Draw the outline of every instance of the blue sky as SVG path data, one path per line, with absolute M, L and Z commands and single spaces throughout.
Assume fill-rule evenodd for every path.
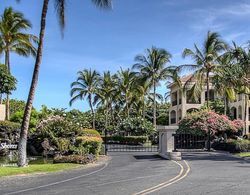
M 225 40 L 229 42 L 233 40 L 240 44 L 242 44 L 249 40 L 250 28 L 249 22 L 250 14 L 250 1 L 242 0 L 139 0 L 114 0 L 113 11 L 108 11 L 98 10 L 92 5 L 90 0 L 81 0 L 67 1 L 66 22 L 66 27 L 63 40 L 61 36 L 53 4 L 53 0 L 51 0 L 47 20 L 47 26 L 45 40 L 44 52 L 39 82 L 34 103 L 34 106 L 39 109 L 42 104 L 52 107 L 65 108 L 71 109 L 75 108 L 85 111 L 89 109 L 86 102 L 77 102 L 70 108 L 68 104 L 69 100 L 70 83 L 76 78 L 77 71 L 86 68 L 96 69 L 100 72 L 107 70 L 114 72 L 123 67 L 123 68 L 130 67 L 134 62 L 134 56 L 144 52 L 145 48 L 149 48 L 153 45 L 167 49 L 173 56 L 171 64 L 176 65 L 188 62 L 188 59 L 182 59 L 181 54 L 184 48 L 192 48 L 194 43 L 201 45 L 204 38 L 208 30 L 219 32 Z M 26 100 L 30 84 L 34 63 L 34 59 L 21 57 L 11 54 L 11 61 L 12 72 L 18 80 L 17 90 L 13 93 L 12 98 Z M 0 9 L 1 14 L 6 6 L 11 6 L 16 10 L 23 12 L 26 18 L 32 22 L 33 28 L 30 32 L 37 35 L 39 31 L 40 17 L 42 5 L 42 0 L 31 1 L 25 0 L 18 4 L 13 0 L 1 0 Z M 162 85 L 157 91 L 163 94 L 166 90 L 166 86 Z M 0 56 L 0 62 L 4 62 L 3 56 Z

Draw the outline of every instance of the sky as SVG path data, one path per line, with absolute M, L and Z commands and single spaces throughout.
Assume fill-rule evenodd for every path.
M 183 59 L 181 55 L 184 48 L 193 48 L 194 43 L 201 47 L 206 34 L 209 30 L 218 32 L 224 40 L 230 43 L 233 40 L 240 44 L 244 44 L 249 40 L 250 28 L 249 22 L 250 14 L 250 1 L 244 0 L 140 0 L 113 0 L 113 9 L 109 11 L 99 10 L 92 4 L 90 0 L 68 0 L 66 7 L 66 27 L 62 38 L 54 7 L 54 0 L 50 0 L 48 13 L 43 56 L 39 81 L 34 102 L 35 108 L 40 109 L 41 105 L 56 108 L 78 109 L 82 111 L 90 110 L 86 101 L 78 101 L 69 108 L 70 92 L 70 83 L 76 79 L 77 71 L 90 68 L 102 72 L 108 70 L 115 72 L 121 68 L 130 68 L 134 63 L 134 57 L 138 54 L 143 54 L 146 48 L 154 46 L 168 50 L 172 55 L 171 63 L 167 65 L 178 65 L 191 62 L 191 59 Z M 34 66 L 34 57 L 24 58 L 11 53 L 11 69 L 12 73 L 18 80 L 17 90 L 13 92 L 11 98 L 23 100 L 27 99 L 30 84 Z M 22 0 L 20 4 L 13 0 L 0 0 L 0 15 L 5 8 L 11 6 L 16 10 L 24 13 L 24 16 L 31 21 L 33 28 L 28 32 L 38 35 L 40 27 L 40 17 L 42 6 L 42 0 Z M 166 86 L 163 82 L 157 91 L 163 94 L 167 91 Z M 0 63 L 4 62 L 3 54 L 0 58 Z

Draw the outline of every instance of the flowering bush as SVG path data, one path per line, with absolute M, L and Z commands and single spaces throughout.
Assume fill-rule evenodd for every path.
M 147 120 L 142 119 L 144 118 L 138 117 L 133 117 L 129 118 L 128 118 L 122 121 L 118 128 L 120 132 L 124 132 L 126 134 L 124 135 L 135 136 L 143 136 L 152 134 L 155 130 L 152 124 L 152 123 Z
M 205 110 L 194 112 L 193 112 L 189 114 L 181 120 L 179 124 L 179 128 L 178 132 L 184 133 L 188 133 L 202 135 L 208 134 L 209 129 L 212 135 L 219 134 L 226 132 L 230 134 L 233 134 L 237 132 L 242 130 L 243 126 L 243 122 L 239 120 L 231 121 L 227 116 L 223 115 L 216 114 L 215 112 Z

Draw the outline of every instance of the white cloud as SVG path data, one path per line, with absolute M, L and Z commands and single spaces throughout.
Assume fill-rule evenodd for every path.
M 248 18 L 250 15 L 250 3 L 238 3 L 236 4 L 222 7 L 222 8 L 215 7 L 203 9 L 194 9 L 186 11 L 187 15 L 188 16 L 193 18 L 192 22 L 190 26 L 190 27 L 196 31 L 201 31 L 205 30 L 207 31 L 209 29 L 215 31 L 221 31 L 226 29 L 229 25 L 231 20 L 240 18 L 240 19 L 244 18 Z M 241 36 L 235 34 L 236 37 Z

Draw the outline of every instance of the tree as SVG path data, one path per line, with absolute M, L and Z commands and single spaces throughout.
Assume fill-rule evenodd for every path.
M 16 85 L 17 81 L 9 72 L 6 66 L 2 64 L 0 64 L 0 94 L 6 94 L 10 95 L 12 91 L 16 89 Z
M 34 56 L 36 53 L 36 49 L 34 45 L 32 44 L 37 43 L 37 37 L 31 34 L 26 33 L 22 32 L 25 31 L 29 30 L 32 26 L 30 22 L 26 19 L 22 13 L 14 11 L 11 7 L 9 7 L 4 10 L 4 12 L 1 16 L 0 23 L 0 44 L 2 49 L 1 49 L 5 56 L 5 64 L 9 73 L 11 73 L 10 62 L 10 53 L 15 53 L 19 55 L 27 57 L 27 56 L 32 55 Z M 7 94 L 6 107 L 6 119 L 9 120 L 10 116 L 9 95 L 11 94 Z
M 153 124 L 156 129 L 156 88 L 160 81 L 168 78 L 172 78 L 173 75 L 170 67 L 165 67 L 166 63 L 170 62 L 171 54 L 167 51 L 165 49 L 155 48 L 157 47 L 153 47 L 150 49 L 146 49 L 146 54 L 144 55 L 138 55 L 134 58 L 137 63 L 133 65 L 133 68 L 139 70 L 142 77 L 146 78 L 151 84 L 153 88 L 153 97 L 154 101 L 153 108 Z
M 132 102 L 133 98 L 135 94 L 134 92 L 136 87 L 135 83 L 136 81 L 135 77 L 136 73 L 135 72 L 131 72 L 130 69 L 124 70 L 121 69 L 118 73 L 118 87 L 120 91 L 121 94 L 119 94 L 123 97 L 125 104 L 125 108 L 127 115 L 128 119 L 130 115 L 130 109 Z
M 71 90 L 70 94 L 72 98 L 70 101 L 70 106 L 72 105 L 74 101 L 78 100 L 82 100 L 85 99 L 86 96 L 90 107 L 93 119 L 92 124 L 93 129 L 95 129 L 95 111 L 93 107 L 93 105 L 94 97 L 96 93 L 96 89 L 98 84 L 99 78 L 99 73 L 90 69 L 89 70 L 85 69 L 83 71 L 79 71 L 78 74 L 76 81 L 71 84 Z
M 100 83 L 97 89 L 96 95 L 95 97 L 94 104 L 98 107 L 102 106 L 105 111 L 104 110 L 105 120 L 105 128 L 107 131 L 108 125 L 109 111 L 111 111 L 112 105 L 113 100 L 117 93 L 117 91 L 115 87 L 116 86 L 115 79 L 116 76 L 111 74 L 109 71 L 103 73 L 103 76 L 100 77 Z
M 204 83 L 206 84 L 207 96 L 207 107 L 209 107 L 209 102 L 210 96 L 209 98 L 210 80 L 210 73 L 214 72 L 215 70 L 218 66 L 218 59 L 220 56 L 221 52 L 222 52 L 227 48 L 227 44 L 222 40 L 221 39 L 219 34 L 214 32 L 208 32 L 202 48 L 200 50 L 196 44 L 194 44 L 194 50 L 193 50 L 186 48 L 183 52 L 183 56 L 184 58 L 189 56 L 190 57 L 194 60 L 195 64 L 182 65 L 180 68 L 184 67 L 188 67 L 195 71 L 185 84 L 185 88 L 192 82 L 195 77 L 196 82 L 193 86 L 191 91 L 195 98 L 200 95 L 202 89 L 204 85 Z
M 237 46 L 234 42 L 233 44 L 233 48 L 230 49 L 229 53 L 233 55 L 236 60 L 236 62 L 232 68 L 231 67 L 231 72 L 232 70 L 234 76 L 232 77 L 231 78 L 231 82 L 234 87 L 234 88 L 238 94 L 243 94 L 244 96 L 244 111 L 245 133 L 248 133 L 246 132 L 247 122 L 247 111 L 249 103 L 250 89 L 250 77 L 249 79 L 250 73 L 250 49 L 249 45 L 245 48 Z
M 217 61 L 221 53 L 222 52 L 227 48 L 227 44 L 222 40 L 221 39 L 219 34 L 214 32 L 208 32 L 202 48 L 200 50 L 196 44 L 194 44 L 194 50 L 193 50 L 186 48 L 183 52 L 183 56 L 184 58 L 188 56 L 189 56 L 194 60 L 195 64 L 182 65 L 181 68 L 184 67 L 190 67 L 195 71 L 185 84 L 184 89 L 192 82 L 194 78 L 196 79 L 196 83 L 192 87 L 191 91 L 195 98 L 200 95 L 201 92 L 205 83 L 206 83 L 207 97 L 207 107 L 209 107 L 209 102 L 210 96 L 209 98 L 210 80 L 210 73 L 214 72 L 214 71 L 218 65 Z M 210 150 L 210 135 L 208 132 L 208 150 Z
M 25 166 L 27 163 L 27 157 L 26 152 L 27 140 L 28 130 L 31 112 L 35 93 L 36 87 L 38 82 L 38 78 L 40 70 L 40 64 L 41 66 L 43 52 L 44 38 L 46 26 L 46 20 L 49 2 L 49 0 L 44 0 L 43 3 L 41 18 L 41 22 L 38 47 L 35 63 L 32 79 L 28 97 L 25 109 L 24 116 L 21 128 L 20 138 L 18 148 L 18 166 L 21 167 Z M 65 23 L 65 0 L 54 0 L 61 28 L 64 29 Z M 101 8 L 111 8 L 112 4 L 111 5 L 112 0 L 92 0 L 92 2 L 96 5 Z

